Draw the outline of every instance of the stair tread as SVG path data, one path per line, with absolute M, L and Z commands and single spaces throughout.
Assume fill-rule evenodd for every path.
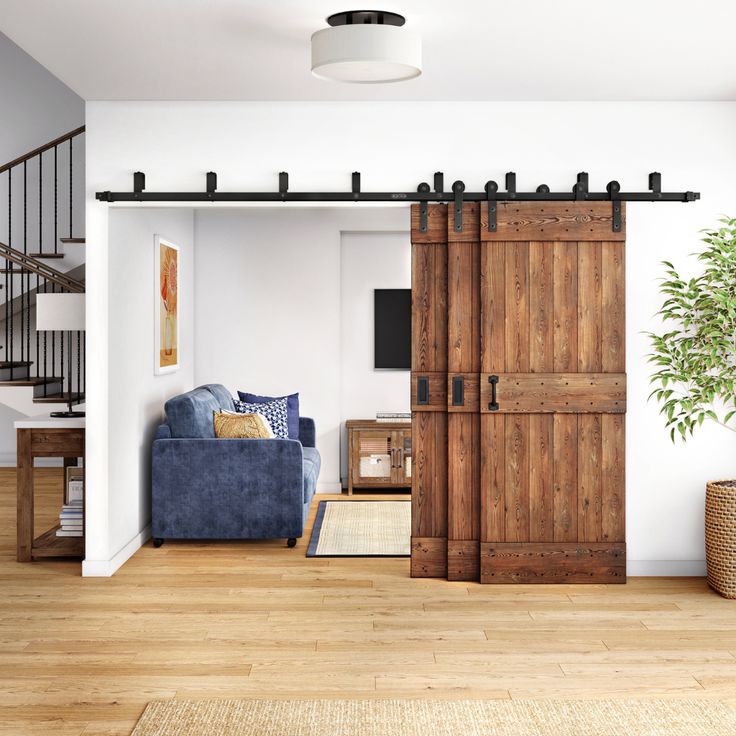
M 11 368 L 28 367 L 34 363 L 30 361 L 0 361 L 0 369 L 7 369 Z
M 28 253 L 29 257 L 44 259 L 61 259 L 65 257 L 65 254 L 61 253 L 56 253 L 50 252 L 46 253 L 38 252 Z
M 62 381 L 62 378 L 47 377 L 46 379 L 42 378 L 35 378 L 0 380 L 0 386 L 36 386 L 46 384 L 58 383 Z
M 83 244 L 86 243 L 86 238 L 72 237 L 71 238 L 67 237 L 68 238 L 60 238 L 60 242 L 63 243 L 79 243 Z
M 69 393 L 67 392 L 62 393 L 50 394 L 48 396 L 34 397 L 33 400 L 34 403 L 64 403 L 68 402 Z M 72 395 L 72 403 L 80 403 L 84 401 L 85 397 L 84 393 L 80 393 L 74 392 Z

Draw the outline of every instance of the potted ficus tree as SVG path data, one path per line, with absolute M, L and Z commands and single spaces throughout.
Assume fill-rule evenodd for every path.
M 705 249 L 696 256 L 704 268 L 699 275 L 689 279 L 682 278 L 672 263 L 663 262 L 667 272 L 660 287 L 665 300 L 659 313 L 664 320 L 667 331 L 662 334 L 650 334 L 653 352 L 648 359 L 658 367 L 651 380 L 655 387 L 650 397 L 656 397 L 673 441 L 687 439 L 706 421 L 716 422 L 725 429 L 736 432 L 736 321 L 736 219 L 723 218 L 717 230 L 704 231 Z M 736 480 L 708 481 L 706 488 L 706 555 L 709 585 L 727 598 L 736 598 Z

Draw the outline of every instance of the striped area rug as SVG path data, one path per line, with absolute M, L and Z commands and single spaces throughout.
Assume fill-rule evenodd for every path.
M 409 556 L 411 532 L 411 500 L 386 501 L 364 500 L 320 501 L 306 557 L 340 557 Z
M 698 700 L 588 700 L 584 701 L 546 700 L 429 701 L 425 700 L 306 700 L 298 701 L 258 700 L 162 701 L 149 703 L 131 736 L 733 736 L 736 732 L 736 712 L 717 700 Z

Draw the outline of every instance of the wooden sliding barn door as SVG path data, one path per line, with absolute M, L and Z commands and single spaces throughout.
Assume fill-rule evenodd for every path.
M 498 203 L 496 229 L 489 229 L 486 204 L 464 203 L 460 228 L 453 206 L 429 205 L 425 223 L 418 205 L 412 207 L 413 288 L 412 400 L 413 422 L 412 575 L 484 582 L 625 582 L 624 451 L 624 414 L 626 406 L 624 282 L 624 217 L 620 230 L 612 231 L 612 203 L 554 202 Z
M 624 285 L 624 227 L 614 233 L 610 203 L 520 203 L 499 203 L 496 230 L 492 231 L 481 221 L 481 490 L 481 581 L 485 583 L 528 582 L 625 582 L 624 455 L 624 414 L 626 406 Z

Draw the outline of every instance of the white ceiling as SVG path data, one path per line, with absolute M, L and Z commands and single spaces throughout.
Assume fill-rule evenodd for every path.
M 298 100 L 736 100 L 736 56 L 734 40 L 736 2 L 728 0 L 377 0 L 375 5 L 336 0 L 44 0 L 0 0 L 0 29 L 85 99 Z M 423 37 L 424 74 L 416 80 L 391 85 L 351 86 L 313 78 L 309 70 L 311 33 L 326 26 L 325 17 L 334 12 L 365 6 L 400 12 Z

